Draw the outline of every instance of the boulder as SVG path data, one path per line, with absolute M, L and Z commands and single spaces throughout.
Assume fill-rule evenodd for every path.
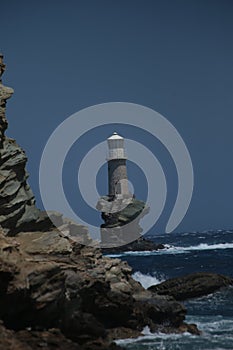
M 203 272 L 199 272 L 180 277 L 170 279 L 157 285 L 149 287 L 148 290 L 160 295 L 168 295 L 173 297 L 177 300 L 181 301 L 192 298 L 200 297 L 215 292 L 221 288 L 226 287 L 233 284 L 233 279 L 219 274 Z

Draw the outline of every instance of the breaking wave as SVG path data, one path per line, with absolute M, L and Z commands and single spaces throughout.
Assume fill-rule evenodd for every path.
M 201 244 L 193 246 L 185 246 L 187 247 L 179 246 L 165 245 L 165 249 L 153 251 L 130 251 L 117 254 L 113 254 L 107 255 L 110 257 L 134 256 L 146 256 L 151 255 L 172 254 L 180 254 L 192 251 L 208 250 L 229 249 L 233 249 L 233 243 L 221 243 L 213 244 L 201 243 Z
M 149 274 L 144 274 L 139 271 L 137 271 L 132 275 L 133 279 L 141 283 L 142 286 L 146 289 L 153 285 L 156 285 L 164 281 L 165 281 L 165 278 L 163 276 L 159 276 L 153 275 L 153 276 Z

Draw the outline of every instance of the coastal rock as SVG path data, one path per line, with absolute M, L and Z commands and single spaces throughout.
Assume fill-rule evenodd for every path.
M 145 202 L 138 200 L 134 198 L 127 199 L 126 205 L 118 205 L 121 209 L 121 206 L 124 208 L 120 210 L 118 210 L 113 206 L 118 204 L 117 201 L 121 201 L 117 199 L 112 200 L 106 196 L 103 198 L 105 199 L 104 203 L 106 203 L 104 206 L 102 203 L 100 198 L 99 202 L 97 204 L 97 209 L 102 212 L 102 217 L 105 222 L 102 226 L 102 227 L 106 227 L 110 228 L 115 227 L 122 226 L 130 222 L 135 219 L 142 213 L 145 208 Z M 113 204 L 109 208 L 104 207 L 108 204 Z M 123 199 L 122 199 L 123 202 L 125 200 Z
M 184 276 L 170 279 L 157 285 L 149 287 L 148 290 L 160 295 L 168 295 L 173 297 L 177 300 L 181 301 L 192 298 L 200 297 L 215 292 L 221 288 L 233 285 L 233 279 L 222 275 L 213 273 L 200 272 L 198 273 L 191 274 Z
M 106 248 L 104 249 L 103 247 L 102 251 L 107 254 L 111 254 L 129 251 L 154 251 L 162 249 L 165 249 L 165 246 L 162 244 L 157 244 L 148 239 L 144 238 L 145 237 L 141 237 L 136 240 L 132 242 L 119 247 Z
M 60 350 L 81 350 L 81 347 L 77 344 L 68 339 L 66 339 L 58 329 L 53 329 L 46 331 L 35 331 L 25 330 L 17 332 L 10 330 L 6 329 L 2 323 L 0 323 L 0 350 L 37 350 L 42 349 L 47 350 L 51 350 L 55 349 Z
M 81 345 L 95 341 L 100 337 L 104 340 L 110 342 L 109 335 L 113 328 L 120 336 L 122 327 L 129 330 L 136 335 L 148 324 L 152 330 L 174 329 L 179 331 L 179 327 L 184 326 L 185 308 L 171 297 L 154 295 L 144 290 L 142 286 L 131 278 L 131 269 L 127 264 L 118 259 L 114 260 L 101 255 L 100 250 L 80 245 L 67 238 L 61 238 L 59 231 L 51 231 L 51 235 L 43 233 L 22 233 L 14 237 L 6 237 L 1 233 L 0 238 L 0 317 L 8 328 L 18 332 L 29 327 L 33 330 L 42 329 L 59 328 L 66 337 Z M 117 278 L 109 281 L 109 272 Z M 46 244 L 41 246 L 41 241 L 46 236 Z
M 104 220 L 104 224 L 101 225 L 101 246 L 103 249 L 108 248 L 115 248 L 122 247 L 131 243 L 137 240 L 141 237 L 142 229 L 139 224 L 141 219 L 149 212 L 149 208 L 144 201 L 138 200 L 135 198 L 126 196 L 126 198 L 117 198 L 109 196 L 105 196 L 100 198 L 98 202 L 96 207 L 102 214 L 102 219 Z
M 60 350 L 118 350 L 122 349 L 122 348 L 113 343 L 110 344 L 106 341 L 99 339 L 82 345 L 82 346 L 68 339 L 62 334 L 60 330 L 54 328 L 47 330 L 32 330 L 28 329 L 17 331 L 10 330 L 5 328 L 2 322 L 0 320 L 0 350 L 55 350 L 53 349 Z
M 8 125 L 6 118 L 6 102 L 12 95 L 14 91 L 10 88 L 3 85 L 1 79 L 0 81 L 0 225 L 5 228 L 5 232 L 8 234 L 13 234 L 16 232 L 21 230 L 25 224 L 36 221 L 39 217 L 39 211 L 35 206 L 35 199 L 27 181 L 28 174 L 25 170 L 25 166 L 27 159 L 24 151 L 17 145 L 15 141 L 5 136 L 5 131 Z M 3 55 L 0 53 L 0 80 L 5 70 L 5 65 L 3 62 Z

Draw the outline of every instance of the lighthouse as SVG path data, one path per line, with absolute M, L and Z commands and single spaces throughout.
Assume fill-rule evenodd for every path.
M 108 194 L 110 198 L 117 199 L 128 197 L 130 195 L 128 187 L 128 183 L 126 163 L 127 158 L 125 153 L 124 142 L 124 138 L 115 132 L 107 139 L 108 147 L 108 155 L 107 159 L 108 163 Z
M 101 244 L 101 248 L 108 248 L 122 246 L 139 238 L 143 230 L 139 225 L 140 220 L 149 210 L 144 201 L 138 200 L 130 193 L 128 185 L 127 166 L 127 157 L 125 151 L 124 138 L 115 132 L 107 139 L 108 149 L 107 159 L 108 167 L 108 196 L 101 196 L 97 202 L 96 209 L 101 212 L 101 217 L 104 221 L 100 228 Z

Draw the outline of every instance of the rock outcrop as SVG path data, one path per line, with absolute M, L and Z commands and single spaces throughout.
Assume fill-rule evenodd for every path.
M 106 228 L 104 227 L 112 228 L 122 226 L 131 222 L 137 218 L 142 212 L 146 210 L 145 215 L 149 209 L 146 208 L 145 202 L 136 199 L 132 197 L 125 199 L 111 198 L 107 196 L 101 197 L 97 205 L 97 209 L 102 212 L 102 217 L 105 223 L 100 227 Z M 124 203 L 125 200 L 125 205 Z
M 7 328 L 18 332 L 29 328 L 35 331 L 39 329 L 48 330 L 52 328 L 59 329 L 65 337 L 85 348 L 89 344 L 101 339 L 102 347 L 108 346 L 115 336 L 120 337 L 137 336 L 147 324 L 152 331 L 179 332 L 184 330 L 198 332 L 184 323 L 186 309 L 171 297 L 154 295 L 147 291 L 131 277 L 131 269 L 126 262 L 102 256 L 100 250 L 78 244 L 67 238 L 62 237 L 59 229 L 51 232 L 43 232 L 21 233 L 15 237 L 6 237 L 0 233 L 0 317 Z
M 105 196 L 100 198 L 97 204 L 97 209 L 102 212 L 102 218 L 105 222 L 101 226 L 101 243 L 102 251 L 106 253 L 114 253 L 130 251 L 150 251 L 163 249 L 166 247 L 161 244 L 157 244 L 141 236 L 142 230 L 140 226 L 140 220 L 149 212 L 149 208 L 146 203 L 133 197 L 122 199 L 116 199 Z M 116 212 L 117 207 L 123 208 Z
M 174 297 L 176 300 L 181 301 L 187 300 L 187 299 L 199 297 L 210 294 L 220 289 L 228 286 L 233 285 L 233 279 L 219 274 L 211 273 L 199 272 L 176 278 L 170 279 L 157 285 L 149 287 L 148 290 L 160 295 L 166 295 Z
M 35 204 L 35 198 L 30 187 L 27 182 L 28 174 L 25 168 L 27 160 L 25 153 L 15 140 L 8 138 L 5 134 L 8 124 L 6 117 L 6 106 L 7 100 L 11 97 L 14 92 L 12 88 L 7 87 L 3 85 L 1 77 L 5 70 L 5 65 L 3 62 L 3 55 L 0 53 L 0 224 L 4 230 L 4 233 L 9 236 L 13 236 L 19 232 L 26 231 L 43 231 L 50 230 L 54 225 L 60 227 L 61 231 L 76 235 L 76 238 L 84 243 L 90 241 L 86 227 L 81 225 L 77 225 L 70 221 L 62 218 L 61 214 L 56 212 L 50 213 L 49 218 L 46 212 L 40 211 Z
M 140 225 L 140 220 L 149 212 L 149 208 L 144 201 L 138 200 L 133 197 L 120 198 L 116 198 L 108 196 L 104 196 L 99 199 L 96 207 L 102 214 L 102 219 L 104 220 L 104 224 L 101 225 L 101 248 L 113 248 L 122 247 L 140 239 L 142 231 L 143 231 Z
M 6 329 L 2 323 L 0 323 L 0 350 L 61 350 L 118 350 L 123 349 L 113 343 L 111 344 L 106 344 L 100 339 L 95 341 L 90 344 L 86 344 L 83 346 L 81 346 L 67 338 L 63 335 L 59 329 L 40 330 L 33 330 L 27 329 L 19 331 L 15 331 Z
M 7 87 L 2 84 L 2 80 L 0 80 L 0 225 L 5 228 L 7 233 L 12 234 L 17 231 L 19 231 L 23 228 L 24 224 L 29 224 L 32 222 L 36 222 L 39 218 L 40 214 L 39 210 L 35 207 L 35 199 L 27 181 L 28 174 L 25 170 L 25 166 L 27 159 L 25 153 L 17 144 L 14 140 L 4 136 L 8 125 L 6 118 L 6 106 L 7 100 L 11 97 L 14 92 L 12 88 Z M 5 66 L 3 62 L 3 55 L 0 54 L 0 78 L 5 70 Z

